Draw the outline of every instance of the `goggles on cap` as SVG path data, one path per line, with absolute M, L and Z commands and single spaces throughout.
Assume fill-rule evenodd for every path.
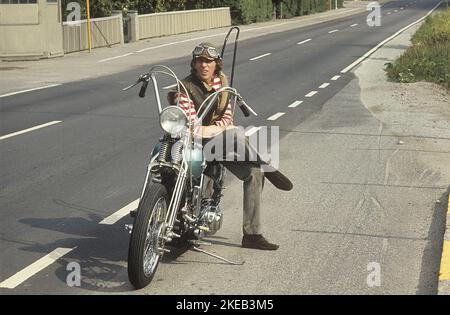
M 217 48 L 199 45 L 194 48 L 193 55 L 194 58 L 197 57 L 203 56 L 206 52 L 206 56 L 213 59 L 220 59 L 220 56 L 216 49 Z

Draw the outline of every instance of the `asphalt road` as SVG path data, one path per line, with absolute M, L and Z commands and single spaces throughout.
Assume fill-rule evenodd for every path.
M 241 185 L 231 177 L 224 203 L 226 209 L 225 226 L 213 241 L 213 251 L 238 260 L 246 260 L 246 265 L 239 267 L 228 266 L 198 253 L 188 252 L 178 257 L 167 258 L 161 265 L 153 284 L 139 293 L 256 293 L 344 293 L 435 293 L 436 249 L 428 244 L 428 234 L 437 223 L 432 215 L 423 211 L 409 218 L 388 214 L 401 208 L 405 192 L 396 191 L 387 206 L 374 197 L 382 211 L 371 216 L 383 216 L 377 227 L 364 214 L 363 203 L 356 192 L 361 186 L 344 184 L 367 182 L 368 178 L 377 179 L 384 171 L 379 168 L 389 155 L 376 162 L 367 156 L 348 151 L 342 161 L 342 148 L 365 145 L 393 145 L 396 139 L 370 136 L 363 139 L 360 134 L 378 135 L 380 124 L 364 110 L 359 102 L 353 74 L 340 72 L 381 41 L 423 16 L 439 1 L 393 1 L 382 8 L 381 27 L 369 27 L 366 22 L 367 13 L 284 32 L 272 34 L 240 42 L 235 85 L 250 105 L 255 107 L 260 116 L 245 119 L 237 112 L 237 123 L 247 126 L 275 125 L 281 128 L 281 169 L 294 176 L 296 187 L 293 192 L 280 194 L 267 187 L 266 235 L 282 244 L 280 250 L 271 254 L 240 249 L 241 227 Z M 0 229 L 0 281 L 4 281 L 58 248 L 72 249 L 67 254 L 26 280 L 13 288 L 0 289 L 1 294 L 61 294 L 134 293 L 126 278 L 126 261 L 129 236 L 123 226 L 132 221 L 126 217 L 111 225 L 98 223 L 139 197 L 150 149 L 160 135 L 156 105 L 149 91 L 147 102 L 137 97 L 138 90 L 121 91 L 146 69 L 139 68 L 106 77 L 67 84 L 58 87 L 0 98 L 0 136 L 55 121 L 54 125 L 1 140 Z M 367 264 L 374 261 L 370 251 L 387 253 L 388 247 L 395 259 L 384 261 L 390 282 L 377 291 L 370 291 L 366 283 Z M 422 201 L 437 198 L 443 187 L 433 187 L 425 193 L 408 192 L 412 209 L 429 209 Z M 66 285 L 67 266 L 71 261 L 81 264 L 82 287 L 70 287 Z M 353 136 L 350 142 L 326 138 L 318 128 L 339 128 Z M 188 50 L 185 57 L 163 62 L 181 75 L 188 73 Z M 385 227 L 391 227 L 397 234 L 378 238 L 377 245 L 364 238 L 379 229 L 388 234 L 393 231 Z M 340 233 L 350 232 L 352 224 L 357 224 L 359 237 L 340 239 Z M 419 241 L 420 247 L 401 243 L 389 247 L 387 242 L 396 237 L 408 242 Z M 415 278 L 399 273 L 406 262 Z M 433 251 L 430 264 L 422 264 L 426 251 Z M 331 102 L 342 105 L 335 111 L 323 110 Z M 421 236 L 407 234 L 411 225 L 421 231 Z M 295 110 L 287 106 L 298 100 L 304 101 Z M 276 113 L 285 113 L 275 121 L 266 120 Z M 316 231 L 329 231 L 315 238 Z M 318 91 L 311 97 L 304 97 L 312 91 Z M 335 162 L 341 167 L 327 168 Z M 161 80 L 162 87 L 172 82 Z M 261 59 L 250 59 L 271 53 Z M 319 89 L 324 82 L 331 85 Z

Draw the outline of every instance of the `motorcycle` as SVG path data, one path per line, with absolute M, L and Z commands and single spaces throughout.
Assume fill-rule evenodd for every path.
M 137 85 L 142 84 L 139 96 L 144 98 L 150 81 L 152 82 L 159 113 L 160 126 L 164 134 L 153 150 L 141 194 L 138 209 L 130 214 L 134 217 L 133 224 L 127 227 L 131 232 L 128 256 L 128 273 L 130 282 L 137 290 L 146 286 L 152 281 L 163 255 L 170 251 L 170 245 L 186 242 L 192 245 L 192 249 L 233 264 L 240 264 L 244 262 L 234 262 L 203 250 L 198 246 L 208 243 L 201 241 L 204 237 L 213 235 L 221 228 L 223 221 L 223 212 L 220 204 L 223 191 L 223 181 L 226 169 L 217 161 L 207 161 L 201 147 L 195 139 L 193 122 L 178 105 L 170 105 L 163 108 L 158 87 L 157 76 L 164 75 L 173 78 L 176 82 L 177 93 L 189 94 L 183 84 L 172 70 L 165 66 L 160 65 L 152 67 L 149 72 L 140 76 L 136 83 L 123 90 L 127 90 Z M 228 37 L 233 30 L 237 30 L 230 87 L 224 87 L 210 95 L 198 109 L 200 122 L 213 109 L 220 93 L 228 93 L 234 109 L 238 104 L 246 117 L 250 112 L 257 115 L 251 107 L 246 104 L 242 97 L 232 85 L 239 28 L 233 27 L 226 37 L 222 53 L 223 57 Z

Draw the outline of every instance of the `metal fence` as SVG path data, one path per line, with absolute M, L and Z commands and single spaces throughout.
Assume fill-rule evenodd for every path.
M 139 39 L 171 35 L 215 28 L 230 26 L 231 24 L 230 8 L 226 7 L 224 8 L 220 8 L 196 10 L 179 11 L 142 15 L 138 15 Z
M 110 17 L 91 19 L 92 43 L 92 48 L 96 48 L 110 46 L 124 43 L 124 37 L 129 41 L 136 41 L 142 39 L 171 35 L 229 26 L 231 25 L 230 7 L 221 8 L 168 12 L 142 15 L 130 14 L 124 19 L 121 13 Z M 82 21 L 68 22 L 63 22 L 63 45 L 65 54 L 89 49 L 88 43 L 87 26 L 87 19 Z
M 110 46 L 123 43 L 123 23 L 121 15 L 116 15 L 111 17 L 91 19 L 92 43 L 92 48 L 96 48 Z M 81 21 L 69 22 L 63 22 L 63 41 L 64 52 L 68 53 L 85 50 L 89 49 L 87 32 L 88 32 L 87 26 L 88 24 L 86 19 Z

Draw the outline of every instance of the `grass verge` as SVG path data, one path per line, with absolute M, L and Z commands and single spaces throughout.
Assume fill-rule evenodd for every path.
M 405 53 L 392 63 L 388 63 L 386 69 L 388 77 L 391 81 L 408 83 L 412 82 L 423 81 L 433 82 L 441 85 L 450 91 L 450 8 L 445 11 L 436 13 L 427 17 L 425 21 L 413 36 L 411 40 L 412 44 L 405 52 Z

